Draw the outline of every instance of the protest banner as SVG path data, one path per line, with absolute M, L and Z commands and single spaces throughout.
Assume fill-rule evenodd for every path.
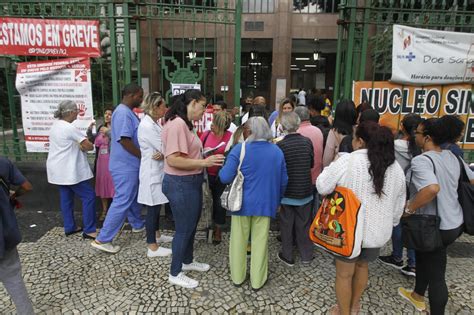
M 42 56 L 77 57 L 101 57 L 100 42 L 99 22 L 94 20 L 64 20 L 0 17 L 0 55 L 19 55 Z
M 365 101 L 381 114 L 381 124 L 388 126 L 393 130 L 397 130 L 404 115 L 411 113 L 417 113 L 426 118 L 433 117 L 440 117 L 444 115 L 459 115 L 462 120 L 466 123 L 465 134 L 462 140 L 465 149 L 474 149 L 474 105 L 472 102 L 472 84 L 413 86 L 395 84 L 387 81 L 355 81 L 353 84 L 353 100 L 356 106 Z
M 55 119 L 54 114 L 60 102 L 66 100 L 73 100 L 78 106 L 79 112 L 77 120 L 72 123 L 85 134 L 88 127 L 93 119 L 93 112 L 91 82 L 90 63 L 88 58 L 70 58 L 44 61 L 18 63 L 17 70 L 16 87 L 21 97 L 22 119 L 27 152 L 47 152 L 49 147 L 49 131 Z
M 392 70 L 392 74 L 391 81 L 397 83 L 404 83 L 412 85 L 431 84 L 450 84 L 467 82 L 474 83 L 474 34 L 470 33 L 452 32 L 426 29 L 422 29 L 399 25 L 393 25 Z

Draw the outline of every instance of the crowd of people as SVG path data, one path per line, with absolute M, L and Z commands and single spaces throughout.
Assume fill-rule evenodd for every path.
M 240 211 L 231 212 L 229 256 L 231 279 L 235 286 L 240 286 L 247 281 L 247 257 L 250 251 L 250 285 L 255 290 L 261 289 L 268 280 L 268 249 L 271 219 L 279 218 L 281 248 L 277 256 L 280 262 L 291 268 L 297 263 L 310 264 L 316 258 L 309 232 L 322 198 L 341 186 L 351 189 L 361 203 L 363 224 L 360 233 L 362 240 L 359 256 L 350 258 L 334 254 L 336 270 L 335 284 L 337 303 L 329 310 L 333 314 L 357 314 L 360 309 L 360 301 L 368 280 L 368 262 L 378 260 L 416 278 L 415 289 L 398 288 L 398 293 L 420 311 L 427 309 L 423 296 L 428 289 L 431 314 L 443 314 L 449 296 L 445 281 L 446 249 L 463 233 L 463 216 L 457 193 L 458 181 L 462 165 L 472 185 L 474 174 L 464 162 L 458 163 L 463 151 L 456 144 L 463 132 L 464 123 L 456 116 L 424 119 L 417 114 L 405 115 L 398 132 L 379 124 L 379 114 L 366 103 L 357 106 L 350 100 L 340 101 L 335 108 L 334 119 L 326 110 L 329 104 L 323 95 L 300 93 L 282 101 L 278 109 L 268 116 L 266 99 L 260 96 L 252 98 L 242 117 L 242 125 L 236 126 L 224 100 L 217 100 L 210 104 L 201 91 L 193 89 L 172 98 L 169 106 L 158 91 L 143 96 L 143 89 L 135 84 L 129 84 L 123 89 L 121 105 L 105 111 L 104 122 L 94 134 L 92 124 L 87 137 L 72 125 L 78 114 L 76 103 L 69 101 L 61 101 L 55 114 L 56 120 L 51 130 L 47 169 L 48 181 L 59 188 L 65 236 L 81 233 L 95 249 L 113 254 L 121 250 L 114 242 L 127 220 L 136 234 L 146 230 L 146 256 L 151 257 L 172 256 L 169 275 L 169 283 L 186 288 L 196 288 L 200 281 L 190 277 L 186 271 L 207 272 L 212 266 L 194 259 L 194 243 L 197 226 L 203 210 L 203 184 L 208 186 L 212 200 L 213 244 L 220 244 L 228 212 L 222 207 L 220 198 L 226 186 L 232 182 L 240 171 L 244 178 Z M 404 264 L 401 219 L 416 213 L 438 213 L 443 246 L 431 252 L 407 250 L 408 262 Z M 166 204 L 170 206 L 175 225 L 174 236 L 161 234 L 159 228 L 161 207 Z M 76 225 L 73 210 L 75 194 L 82 200 L 83 228 Z M 98 232 L 95 197 L 101 197 L 103 225 Z M 380 256 L 380 250 L 391 238 L 393 251 L 390 256 Z M 94 172 L 89 166 L 86 154 L 96 146 Z M 12 184 L 25 185 L 23 177 L 18 176 L 8 179 Z M 132 111 L 140 106 L 145 115 L 141 120 Z M 146 219 L 141 218 L 142 204 L 147 208 Z M 95 192 L 90 182 L 95 173 Z M 203 120 L 205 113 L 212 115 Z

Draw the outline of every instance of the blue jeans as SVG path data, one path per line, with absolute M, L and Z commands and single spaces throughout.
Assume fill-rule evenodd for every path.
M 175 222 L 175 233 L 172 244 L 172 259 L 170 273 L 172 276 L 176 276 L 181 272 L 183 263 L 188 264 L 193 261 L 193 248 L 196 229 L 201 214 L 202 206 L 202 190 L 203 174 L 194 175 L 180 176 L 165 174 L 163 181 L 163 192 L 169 201 Z
M 115 190 L 115 195 L 106 216 L 103 226 L 97 238 L 98 242 L 105 243 L 111 242 L 120 230 L 126 218 L 127 218 L 132 228 L 139 229 L 143 228 L 144 222 L 141 216 L 141 206 L 137 201 L 139 182 L 139 173 L 138 172 L 111 172 Z
M 156 242 L 156 231 L 159 230 L 159 224 L 161 205 L 156 205 L 154 206 L 148 206 L 147 209 L 147 213 L 145 223 L 146 230 L 147 244 L 155 244 Z
M 392 233 L 392 244 L 393 250 L 392 255 L 394 259 L 398 261 L 402 261 L 403 259 L 403 254 L 402 233 L 402 229 L 401 224 L 399 224 L 393 228 Z M 408 262 L 408 266 L 411 267 L 416 267 L 416 264 L 415 251 L 411 249 L 407 249 Z
M 76 195 L 80 198 L 82 203 L 83 223 L 83 229 L 84 233 L 92 233 L 96 232 L 96 222 L 95 193 L 92 187 L 89 183 L 89 179 L 73 185 L 59 185 L 60 199 L 60 205 L 64 223 L 64 229 L 65 233 L 69 233 L 74 232 L 77 228 L 74 217 L 74 196 Z

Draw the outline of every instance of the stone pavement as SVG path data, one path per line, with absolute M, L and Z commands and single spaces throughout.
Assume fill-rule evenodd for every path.
M 196 240 L 195 253 L 198 260 L 210 263 L 211 271 L 201 274 L 192 271 L 191 275 L 200 281 L 200 286 L 193 290 L 178 288 L 167 283 L 170 258 L 146 258 L 144 234 L 136 234 L 126 230 L 117 241 L 123 248 L 117 255 L 109 255 L 95 250 L 79 236 L 65 237 L 62 228 L 53 228 L 35 243 L 24 243 L 19 246 L 25 280 L 36 310 L 40 314 L 107 314 L 131 314 L 174 313 L 184 314 L 231 313 L 268 313 L 324 314 L 335 303 L 334 282 L 335 269 L 331 256 L 315 249 L 316 258 L 308 267 L 297 264 L 292 268 L 283 265 L 276 257 L 280 245 L 275 238 L 278 232 L 270 232 L 269 283 L 257 293 L 250 289 L 248 281 L 240 288 L 234 287 L 230 279 L 228 264 L 228 234 L 224 233 L 224 241 L 216 246 L 201 240 Z M 474 238 L 463 236 L 449 250 L 447 278 L 450 295 L 447 311 L 451 314 L 474 314 Z M 413 287 L 414 280 L 404 276 L 390 267 L 374 261 L 369 268 L 369 287 L 363 296 L 362 313 L 379 314 L 414 314 L 414 309 L 399 297 L 396 290 L 400 286 Z M 4 289 L 0 285 L 0 314 L 14 313 L 14 308 Z M 389 252 L 390 248 L 385 247 L 383 253 Z

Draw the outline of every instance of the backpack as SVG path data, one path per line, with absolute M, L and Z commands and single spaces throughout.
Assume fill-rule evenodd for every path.
M 314 244 L 335 255 L 351 259 L 359 256 L 361 251 L 362 243 L 362 236 L 363 211 L 361 211 L 361 203 L 351 189 L 345 187 L 337 186 L 333 192 L 324 197 L 316 216 L 311 225 L 309 232 L 309 236 Z
M 474 185 L 471 184 L 469 179 L 466 173 L 462 159 L 458 156 L 455 157 L 459 160 L 460 170 L 460 177 L 459 177 L 457 193 L 458 193 L 458 200 L 462 208 L 464 223 L 464 227 L 463 231 L 470 235 L 474 235 Z
M 10 186 L 8 181 L 1 177 L 0 178 L 0 245 L 0 260 L 4 257 L 6 251 L 14 249 L 21 241 L 21 236 L 15 213 L 14 212 L 14 206 L 10 198 L 10 194 L 9 190 Z

